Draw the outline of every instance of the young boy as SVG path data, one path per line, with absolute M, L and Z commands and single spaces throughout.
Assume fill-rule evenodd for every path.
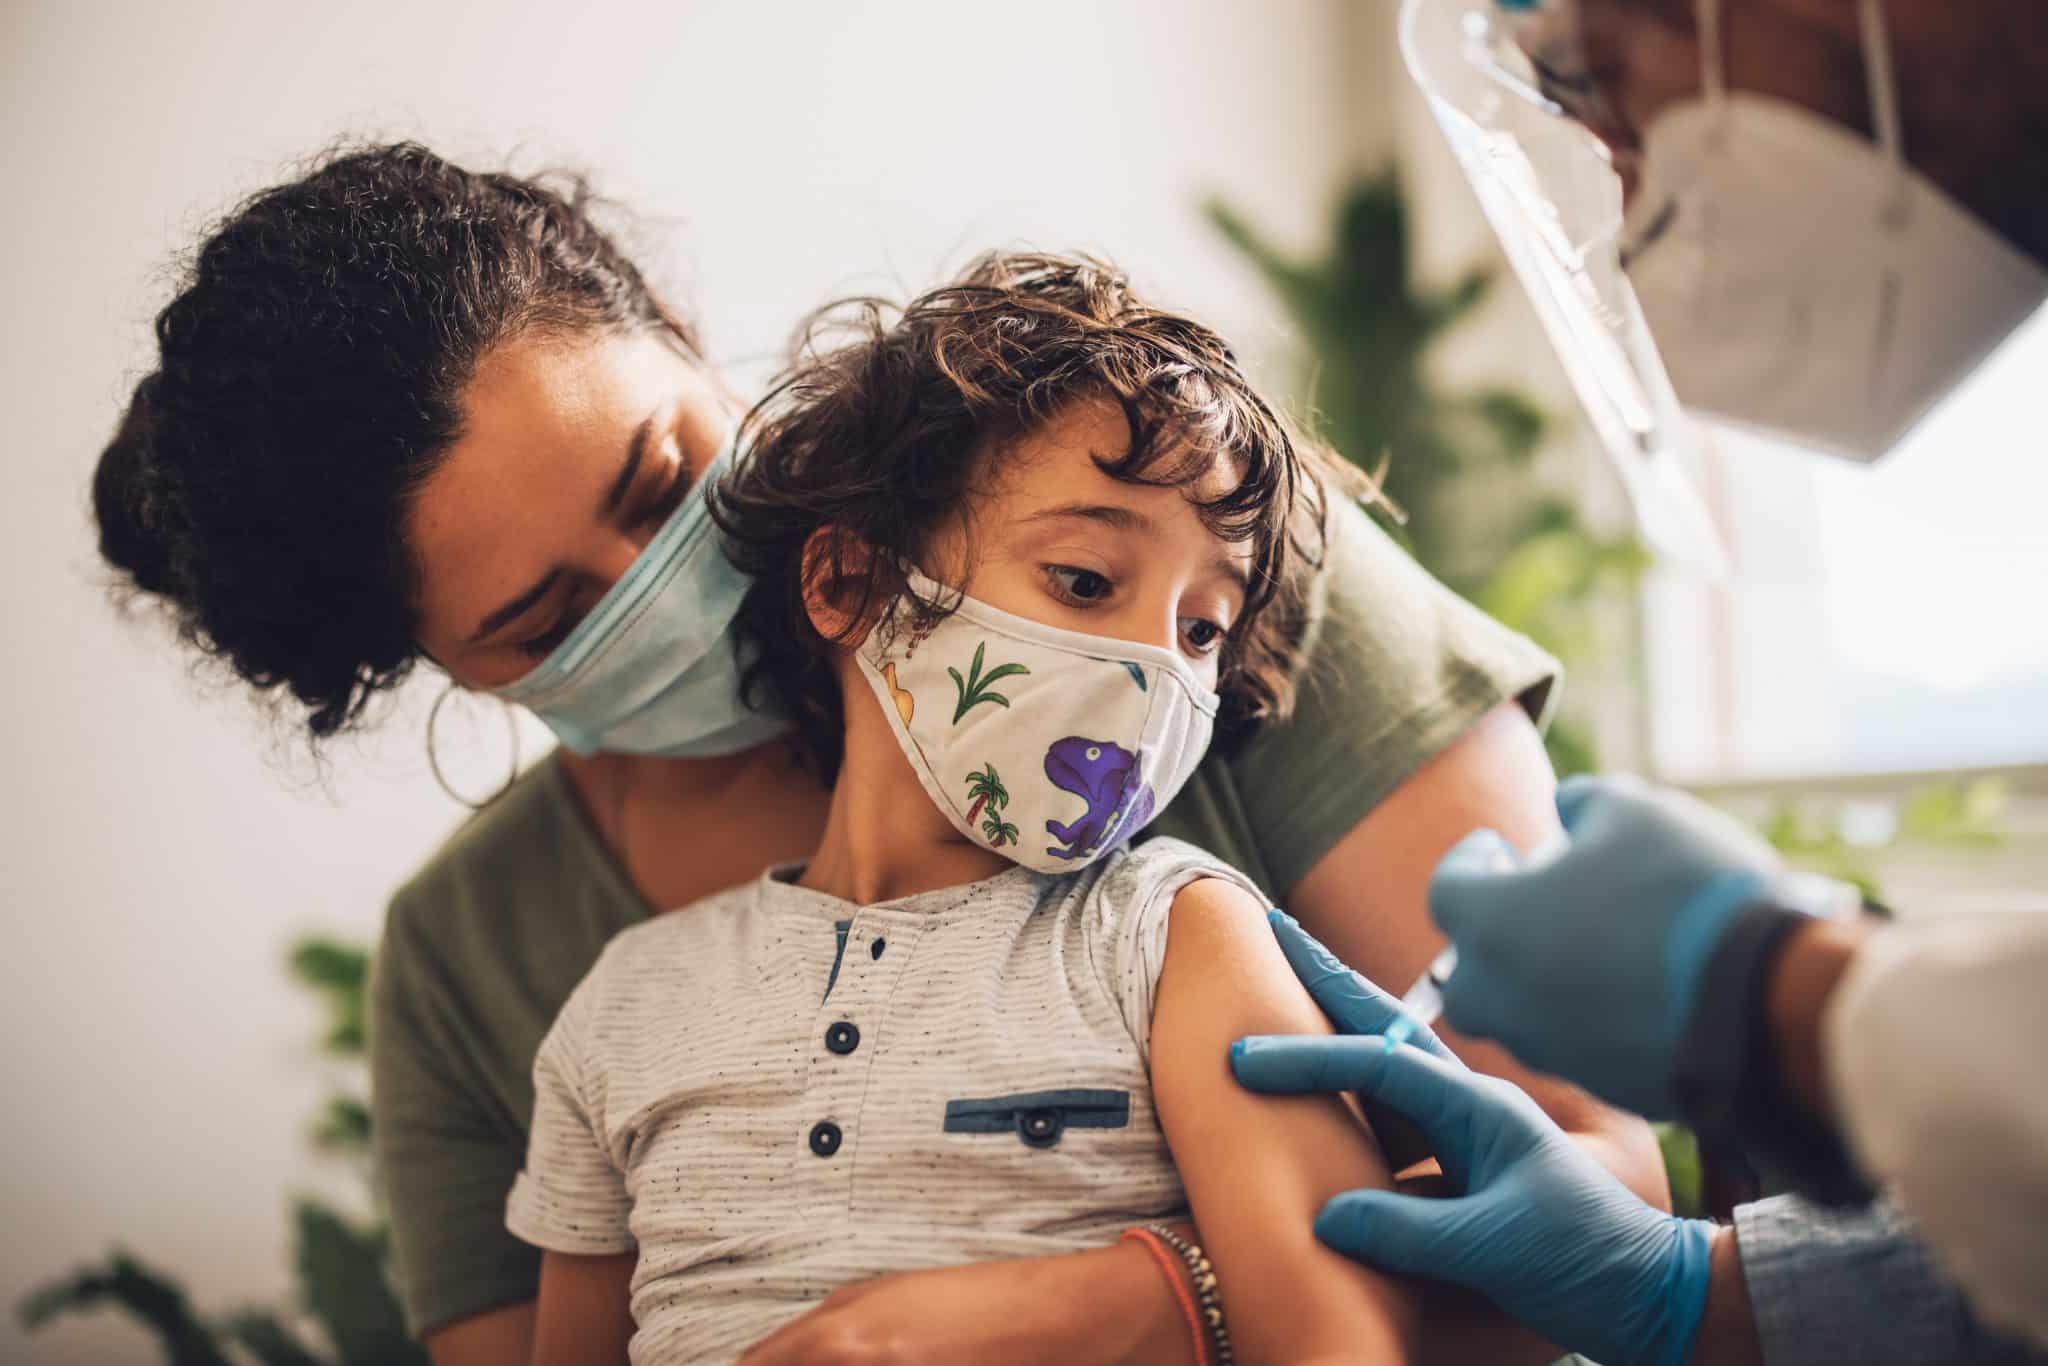
M 727 1361 L 835 1288 L 891 1272 L 1082 1250 L 1190 1210 L 1214 1279 L 1171 1237 L 1154 1244 L 1190 1311 L 1190 1353 L 1248 1361 L 1405 1360 L 1415 1321 L 1406 1293 L 1316 1243 L 1312 1216 L 1333 1193 L 1389 1180 L 1371 1135 L 1340 1099 L 1253 1097 L 1230 1079 L 1226 1047 L 1239 1034 L 1327 1028 L 1271 941 L 1259 892 L 1218 860 L 1175 840 L 1128 843 L 1188 778 L 1217 728 L 1236 732 L 1286 707 L 1294 612 L 1319 541 L 1326 459 L 1296 444 L 1207 328 L 1142 304 L 1118 274 L 1094 261 L 995 255 L 892 318 L 862 304 L 836 346 L 813 344 L 746 426 L 743 459 L 706 478 L 729 556 L 753 578 L 737 627 L 749 697 L 791 717 L 798 750 L 835 785 L 826 833 L 814 857 L 620 934 L 574 993 L 538 1053 L 530 1155 L 507 1207 L 511 1231 L 545 1249 L 535 1355 L 543 1361 Z

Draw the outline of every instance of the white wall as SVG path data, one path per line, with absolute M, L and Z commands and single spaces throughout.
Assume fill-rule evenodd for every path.
M 330 1082 L 310 1051 L 318 1019 L 281 970 L 286 945 L 311 929 L 370 939 L 388 891 L 460 815 L 428 778 L 419 745 L 426 693 L 415 693 L 378 740 L 335 748 L 323 777 L 230 690 L 200 681 L 159 629 L 117 621 L 102 596 L 85 496 L 97 450 L 148 353 L 146 324 L 169 290 L 168 256 L 225 206 L 340 133 L 417 135 L 462 158 L 591 168 L 668 249 L 714 350 L 756 374 L 803 310 L 848 285 L 922 284 L 984 245 L 1018 241 L 1110 251 L 1166 296 L 1226 328 L 1253 358 L 1276 355 L 1280 323 L 1258 285 L 1195 218 L 1197 197 L 1220 189 L 1287 241 L 1312 241 L 1343 174 L 1389 139 L 1386 0 L 997 5 L 388 3 L 311 6 L 218 0 L 155 5 L 18 0 L 0 8 L 0 183 L 8 187 L 0 260 L 7 465 L 0 526 L 8 648 L 0 682 L 6 935 L 0 954 L 0 1309 L 0 1360 L 153 1361 L 143 1338 L 113 1320 L 78 1321 L 24 1340 L 11 1311 L 23 1289 L 119 1243 L 178 1273 L 208 1310 L 287 1293 L 286 1190 L 356 1188 L 306 1155 L 302 1127 Z

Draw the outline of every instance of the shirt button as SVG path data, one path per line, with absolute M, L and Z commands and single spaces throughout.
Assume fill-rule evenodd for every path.
M 1037 1108 L 1018 1112 L 1017 1127 L 1020 1137 L 1027 1145 L 1035 1147 L 1049 1147 L 1057 1144 L 1063 1129 L 1063 1116 L 1058 1110 L 1046 1108 Z
M 832 1157 L 839 1149 L 842 1142 L 842 1132 L 839 1126 L 829 1121 L 821 1121 L 810 1130 L 808 1142 L 812 1152 L 819 1157 Z
M 833 1053 L 843 1055 L 853 1053 L 860 1042 L 860 1033 L 857 1027 L 850 1022 L 840 1021 L 830 1026 L 825 1035 L 825 1046 Z
M 877 936 L 871 943 L 870 948 L 871 959 L 878 960 L 882 955 L 886 947 L 886 941 L 884 937 Z

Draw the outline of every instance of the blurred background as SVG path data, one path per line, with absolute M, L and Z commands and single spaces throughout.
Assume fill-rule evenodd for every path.
M 0 514 L 10 664 L 1 683 L 7 935 L 0 957 L 1 1360 L 112 1363 L 162 1361 L 161 1336 L 103 1304 L 111 1295 L 187 1338 L 188 1361 L 259 1360 L 362 1359 L 383 1328 L 373 1204 L 365 1182 L 356 988 L 388 894 L 464 814 L 428 773 L 423 722 L 438 681 L 421 676 L 372 733 L 316 758 L 145 620 L 123 620 L 108 604 L 87 508 L 91 466 L 149 352 L 149 321 L 171 292 L 177 259 L 214 217 L 340 137 L 417 137 L 468 163 L 583 170 L 632 214 L 627 233 L 743 391 L 765 379 L 803 312 L 839 292 L 917 290 L 994 244 L 1095 249 L 1232 338 L 1259 376 L 1388 482 L 1413 515 L 1399 534 L 1440 577 L 1568 659 L 1567 709 L 1550 740 L 1560 768 L 1627 767 L 1697 787 L 1754 819 L 1796 860 L 1866 882 L 1907 913 L 2022 904 L 2048 886 L 2048 468 L 2027 387 L 2048 371 L 2048 319 L 2038 318 L 1876 471 L 1792 459 L 1716 432 L 1696 473 L 1737 562 L 1735 579 L 1712 585 L 1648 563 L 1544 341 L 1399 62 L 1390 0 L 1039 3 L 1029 9 L 930 3 L 369 3 L 323 7 L 192 0 L 169 6 L 17 0 L 0 7 L 0 176 L 12 187 L 0 270 L 9 316 L 1 351 L 10 477 Z M 442 734 L 456 786 L 488 792 L 509 761 L 503 722 L 479 709 Z

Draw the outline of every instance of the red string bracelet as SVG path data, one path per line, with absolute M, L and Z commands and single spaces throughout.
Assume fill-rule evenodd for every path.
M 1183 1259 L 1150 1230 L 1142 1227 L 1133 1227 L 1124 1232 L 1120 1241 L 1137 1241 L 1144 1246 L 1166 1278 L 1191 1334 L 1198 1366 L 1211 1366 L 1209 1347 L 1210 1336 L 1203 1323 L 1190 1290 L 1183 1282 L 1181 1271 L 1185 1265 Z

